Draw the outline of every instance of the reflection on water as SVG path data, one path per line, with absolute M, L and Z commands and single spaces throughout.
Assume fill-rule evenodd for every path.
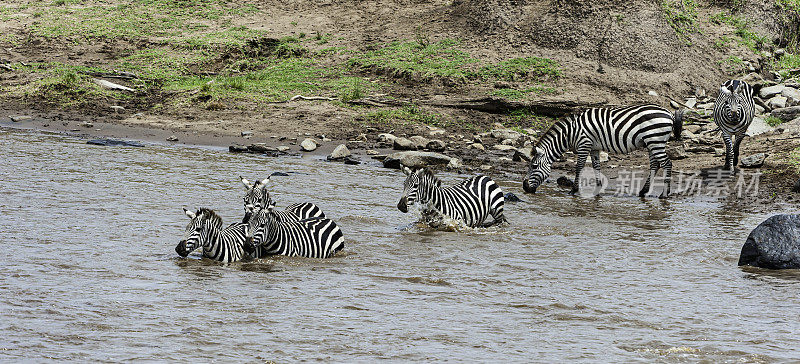
M 404 178 L 399 172 L 370 166 L 348 166 L 306 158 L 271 158 L 230 154 L 218 149 L 150 145 L 145 148 L 97 147 L 73 138 L 0 129 L 3 158 L 0 167 L 0 240 L 4 245 L 0 277 L 0 361 L 43 360 L 98 361 L 144 360 L 219 361 L 312 360 L 348 362 L 388 359 L 399 361 L 485 361 L 546 362 L 567 359 L 589 361 L 786 361 L 797 358 L 800 275 L 795 271 L 776 272 L 736 267 L 740 248 L 750 230 L 766 217 L 731 210 L 712 203 L 617 197 L 586 198 L 569 196 L 543 186 L 541 193 L 505 207 L 510 227 L 438 232 L 411 224 L 415 216 L 401 213 L 395 207 Z M 271 191 L 279 206 L 312 200 L 340 224 L 347 240 L 345 253 L 328 260 L 277 257 L 225 265 L 199 258 L 198 252 L 180 260 L 173 251 L 186 222 L 181 208 L 213 207 L 228 223 L 240 220 L 242 189 L 237 176 L 262 177 L 274 171 L 299 172 L 285 177 L 274 177 Z M 518 181 L 498 181 L 505 190 L 523 196 Z M 442 174 L 446 184 L 464 177 Z

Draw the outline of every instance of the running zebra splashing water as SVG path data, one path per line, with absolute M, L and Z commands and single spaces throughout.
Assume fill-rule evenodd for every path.
M 753 96 L 753 88 L 745 82 L 737 80 L 728 80 L 720 87 L 718 97 L 715 102 L 713 116 L 714 121 L 721 131 L 722 137 L 726 147 L 725 163 L 723 169 L 733 171 L 738 162 L 740 145 L 745 136 L 745 134 L 754 117 L 755 107 Z
M 196 249 L 202 247 L 204 257 L 226 263 L 239 261 L 246 257 L 243 247 L 246 239 L 247 224 L 235 223 L 225 228 L 222 227 L 223 223 L 221 218 L 213 210 L 202 208 L 194 212 L 184 209 L 184 213 L 191 219 L 185 230 L 184 239 L 180 241 L 175 250 L 181 257 L 185 257 Z
M 504 215 L 504 196 L 500 188 L 490 177 L 482 175 L 472 177 L 454 186 L 446 187 L 441 187 L 441 181 L 429 170 L 424 168 L 413 172 L 408 167 L 403 167 L 403 171 L 407 176 L 404 185 L 403 194 L 397 206 L 400 211 L 404 213 L 408 212 L 408 207 L 418 202 L 422 211 L 424 221 L 428 222 L 435 221 L 442 215 L 461 222 L 470 227 L 488 226 L 507 222 Z M 494 220 L 489 224 L 484 224 L 490 215 Z
M 575 178 L 571 193 L 578 193 L 580 173 L 584 167 L 587 157 L 591 156 L 593 169 L 599 172 L 599 151 L 605 151 L 612 153 L 626 153 L 643 148 L 648 148 L 650 166 L 648 179 L 638 194 L 643 198 L 649 191 L 651 183 L 659 169 L 665 169 L 665 188 L 660 197 L 668 197 L 670 190 L 672 163 L 666 153 L 666 145 L 672 134 L 679 140 L 682 129 L 683 109 L 674 113 L 655 105 L 638 105 L 618 108 L 591 108 L 577 115 L 570 116 L 555 123 L 535 144 L 527 173 L 523 181 L 523 188 L 526 192 L 535 193 L 536 189 L 550 174 L 552 163 L 568 150 L 574 151 L 577 155 Z
M 297 221 L 282 219 L 271 205 L 252 214 L 248 218 L 247 239 L 244 248 L 247 253 L 258 258 L 270 255 L 300 256 L 314 258 L 328 258 L 344 248 L 344 240 L 342 232 L 334 221 L 326 218 L 314 217 Z

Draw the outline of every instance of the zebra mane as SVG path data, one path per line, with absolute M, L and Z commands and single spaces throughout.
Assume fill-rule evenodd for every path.
M 196 214 L 198 216 L 203 215 L 205 219 L 215 226 L 222 226 L 222 218 L 218 215 L 212 210 L 207 208 L 199 208 Z
M 420 179 L 426 179 L 430 181 L 434 182 L 437 187 L 440 187 L 442 183 L 440 179 L 434 175 L 432 171 L 426 168 L 422 168 L 418 173 Z
M 533 145 L 536 147 L 540 146 L 542 142 L 550 138 L 554 138 L 564 131 L 569 124 L 570 124 L 577 118 L 578 114 L 571 114 L 566 117 L 562 119 L 559 119 L 555 122 L 544 132 L 541 135 L 535 142 Z

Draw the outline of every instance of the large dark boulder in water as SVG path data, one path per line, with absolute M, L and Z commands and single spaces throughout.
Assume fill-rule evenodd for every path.
M 800 215 L 781 214 L 770 217 L 754 229 L 747 238 L 740 255 L 739 266 L 748 265 L 771 269 L 800 269 Z

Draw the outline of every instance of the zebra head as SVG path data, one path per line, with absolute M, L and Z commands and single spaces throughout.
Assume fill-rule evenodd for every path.
M 417 171 L 413 171 L 407 167 L 402 166 L 402 171 L 407 177 L 404 183 L 404 189 L 400 200 L 397 206 L 400 211 L 404 213 L 408 213 L 408 206 L 414 204 L 416 200 L 420 181 L 419 173 L 421 169 Z
M 547 155 L 544 150 L 538 147 L 534 147 L 532 150 L 532 154 L 529 165 L 528 171 L 523 181 L 523 191 L 530 193 L 534 193 L 538 187 L 549 175 L 551 170 L 552 160 Z
M 247 224 L 246 235 L 246 239 L 243 248 L 245 253 L 253 255 L 258 245 L 260 245 L 266 235 L 267 224 L 273 219 L 274 204 L 271 200 L 269 204 L 266 208 L 258 209 L 253 213 L 246 216 L 246 221 L 242 221 Z
M 746 96 L 744 95 L 745 87 L 742 87 L 742 82 L 735 80 L 724 83 L 720 88 L 720 97 L 723 101 L 722 106 L 722 112 L 728 120 L 738 120 L 744 113 L 742 103 Z
M 266 189 L 266 187 L 270 180 L 270 176 L 260 181 L 257 180 L 254 184 L 243 177 L 240 176 L 241 181 L 247 191 L 243 199 L 244 202 L 245 218 L 242 222 L 246 224 L 247 216 L 254 213 L 257 210 L 265 208 L 271 200 L 269 193 Z
M 209 229 L 214 227 L 218 229 L 222 228 L 222 221 L 220 217 L 210 209 L 201 208 L 197 212 L 193 212 L 184 208 L 184 212 L 191 220 L 189 224 L 185 227 L 184 239 L 179 242 L 175 250 L 181 257 L 185 257 L 202 245 L 206 234 Z

